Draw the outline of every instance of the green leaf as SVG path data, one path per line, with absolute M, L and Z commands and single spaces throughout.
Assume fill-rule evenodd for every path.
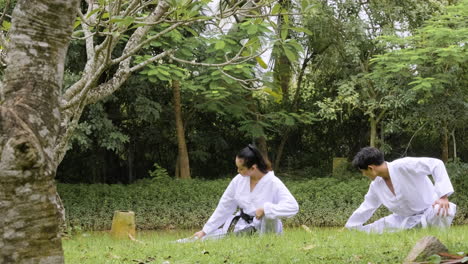
M 257 25 L 252 24 L 248 26 L 247 32 L 249 35 L 253 35 L 253 34 L 257 33 Z
M 8 31 L 11 27 L 11 23 L 5 20 L 2 22 L 2 29 L 6 31 Z
M 177 77 L 183 78 L 187 75 L 185 75 L 185 71 L 183 69 L 176 67 L 171 67 L 171 72 L 176 75 L 177 75 Z
M 87 18 L 91 17 L 91 16 L 97 12 L 98 12 L 102 9 L 101 8 L 97 8 L 93 10 L 85 17 Z
M 217 76 L 221 74 L 222 73 L 218 70 L 216 70 L 212 72 L 211 75 L 212 76 Z
M 170 76 L 172 75 L 167 71 L 162 69 L 159 69 L 159 72 L 164 75 L 169 77 Z
M 157 47 L 163 46 L 162 45 L 162 43 L 157 41 L 152 41 L 151 43 L 150 41 L 150 46 Z
M 159 71 L 157 68 L 156 69 L 152 69 L 147 72 L 147 75 L 150 76 L 158 75 Z
M 251 47 L 255 50 L 259 47 L 260 47 L 261 44 L 259 39 L 256 35 L 255 37 L 250 38 L 245 45 L 245 47 Z
M 284 15 L 283 16 L 284 22 L 287 24 L 289 24 L 289 15 Z M 281 11 L 284 12 L 286 14 L 288 13 L 288 10 L 284 9 Z
M 74 24 L 73 29 L 76 29 L 80 24 L 81 26 L 81 19 L 79 18 L 77 18 Z M 5 23 L 5 21 L 2 22 Z M 4 28 L 6 27 L 4 26 L 3 26 Z
M 272 8 L 271 14 L 274 15 L 275 15 L 279 13 L 281 9 L 281 5 L 278 3 Z
M 307 34 L 309 35 L 313 35 L 313 32 L 308 29 L 301 27 L 291 27 L 291 29 L 298 32 L 302 32 Z
M 215 48 L 216 50 L 220 50 L 224 48 L 225 46 L 225 42 L 221 40 L 219 42 L 218 40 L 215 44 Z
M 293 52 L 286 47 L 288 46 L 283 46 L 283 51 L 284 49 L 285 54 L 290 61 L 292 62 L 296 61 L 296 55 L 293 53 L 295 52 Z
M 437 255 L 433 255 L 428 258 L 429 263 L 433 264 L 437 264 L 441 263 L 441 256 Z
M 159 82 L 159 79 L 154 77 L 149 77 L 151 78 L 148 78 L 151 83 L 155 83 Z
M 281 30 L 281 38 L 283 41 L 287 39 L 288 35 L 288 29 L 287 27 L 283 27 Z
M 193 36 L 198 36 L 199 35 L 198 32 L 197 32 L 191 28 L 189 27 L 184 27 L 184 29 L 191 33 Z
M 257 62 L 263 69 L 267 69 L 268 67 L 267 65 L 260 56 L 259 56 L 255 57 L 255 58 Z

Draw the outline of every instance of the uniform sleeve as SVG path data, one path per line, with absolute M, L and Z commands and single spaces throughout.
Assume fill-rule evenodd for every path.
M 298 212 L 299 208 L 298 204 L 296 200 L 284 184 L 284 183 L 279 180 L 274 184 L 276 184 L 277 190 L 276 194 L 278 199 L 274 199 L 278 202 L 276 203 L 268 202 L 264 203 L 264 209 L 265 217 L 270 219 L 281 218 L 285 218 L 294 216 Z
M 216 230 L 234 213 L 237 208 L 237 204 L 234 198 L 235 197 L 236 181 L 237 178 L 234 178 L 230 183 L 225 191 L 222 196 L 214 212 L 209 219 L 205 225 L 204 224 L 203 231 L 208 234 Z
M 364 201 L 354 213 L 350 217 L 345 225 L 346 228 L 350 229 L 354 229 L 363 230 L 363 224 L 367 222 L 374 213 L 382 204 L 371 185 L 368 192 L 365 196 Z
M 439 198 L 445 195 L 449 196 L 455 191 L 452 185 L 447 172 L 444 164 L 441 160 L 433 158 L 419 158 L 416 166 L 414 166 L 415 174 L 420 175 L 432 175 L 436 191 Z

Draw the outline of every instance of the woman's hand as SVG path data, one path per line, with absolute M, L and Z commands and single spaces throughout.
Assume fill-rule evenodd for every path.
M 261 219 L 264 215 L 264 209 L 262 208 L 258 208 L 255 213 L 256 220 L 257 219 Z
M 197 232 L 194 234 L 194 237 L 198 237 L 196 238 L 200 239 L 206 235 L 206 233 L 202 230 Z

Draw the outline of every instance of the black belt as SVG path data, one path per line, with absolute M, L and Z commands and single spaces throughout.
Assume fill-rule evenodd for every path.
M 241 210 L 240 208 L 240 215 L 236 215 L 232 220 L 230 224 L 227 232 L 229 233 L 233 232 L 235 226 L 241 217 L 245 222 L 247 222 L 248 224 L 252 223 L 254 216 L 250 216 L 250 215 L 244 213 L 242 208 Z M 241 229 L 240 231 L 242 231 Z

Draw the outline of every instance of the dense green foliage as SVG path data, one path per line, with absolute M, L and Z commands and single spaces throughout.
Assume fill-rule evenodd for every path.
M 153 229 L 161 229 L 200 228 L 207 220 L 212 213 L 230 180 L 222 179 L 210 181 L 198 180 L 174 180 L 163 177 L 157 177 L 152 180 L 146 179 L 130 185 L 82 184 L 59 184 L 58 189 L 67 210 L 67 220 L 70 228 L 80 230 L 110 230 L 114 210 L 131 210 L 135 212 L 138 229 L 146 230 Z M 351 173 L 339 178 L 321 178 L 310 180 L 285 180 L 285 183 L 296 198 L 300 206 L 300 212 L 293 218 L 285 220 L 285 224 L 289 226 L 296 226 L 304 224 L 312 226 L 343 226 L 347 219 L 363 200 L 369 184 L 368 180 Z M 458 205 L 458 209 L 455 224 L 468 224 L 468 193 L 464 190 L 468 189 L 468 182 L 465 177 L 468 173 L 468 164 L 451 164 L 449 168 L 452 181 L 456 191 L 450 200 Z M 389 213 L 382 208 L 378 210 L 371 221 Z
M 139 179 L 148 178 L 155 162 L 174 177 L 178 151 L 170 80 L 180 80 L 183 118 L 192 178 L 219 179 L 230 173 L 234 167 L 233 158 L 237 151 L 248 143 L 263 140 L 277 171 L 312 170 L 330 174 L 333 157 L 352 157 L 356 151 L 372 142 L 385 151 L 389 160 L 404 156 L 425 156 L 464 161 L 468 159 L 467 99 L 466 46 L 465 42 L 468 1 L 416 1 L 412 0 L 375 2 L 306 0 L 271 2 L 272 14 L 281 15 L 281 24 L 259 18 L 241 20 L 223 34 L 210 34 L 211 21 L 201 22 L 175 30 L 145 46 L 135 58 L 135 63 L 166 48 L 178 47 L 176 58 L 218 64 L 226 55 L 236 53 L 242 43 L 248 43 L 248 50 L 260 50 L 270 45 L 273 50 L 269 67 L 260 57 L 239 64 L 216 67 L 190 65 L 167 59 L 150 64 L 137 74 L 132 75 L 118 91 L 106 99 L 86 108 L 70 143 L 70 149 L 58 169 L 57 177 L 61 183 L 131 183 Z M 86 61 L 84 41 L 77 38 L 69 47 L 64 89 L 76 82 Z M 112 74 L 112 69 L 104 74 L 99 82 L 104 82 Z M 169 25 L 164 24 L 150 33 L 155 34 Z M 303 15 L 288 15 L 297 11 Z
M 64 251 L 66 263 L 79 263 L 84 264 L 107 263 L 217 263 L 322 263 L 403 263 L 404 259 L 416 242 L 425 236 L 436 236 L 454 254 L 461 252 L 467 253 L 468 226 L 456 226 L 446 231 L 430 229 L 408 231 L 378 235 L 344 231 L 334 228 L 312 228 L 311 234 L 301 229 L 286 229 L 282 236 L 271 235 L 248 237 L 233 237 L 215 241 L 180 244 L 173 242 L 177 239 L 191 235 L 192 231 L 178 232 L 141 232 L 136 236 L 140 243 L 128 240 L 112 240 L 107 233 L 86 233 L 78 235 L 64 241 Z

